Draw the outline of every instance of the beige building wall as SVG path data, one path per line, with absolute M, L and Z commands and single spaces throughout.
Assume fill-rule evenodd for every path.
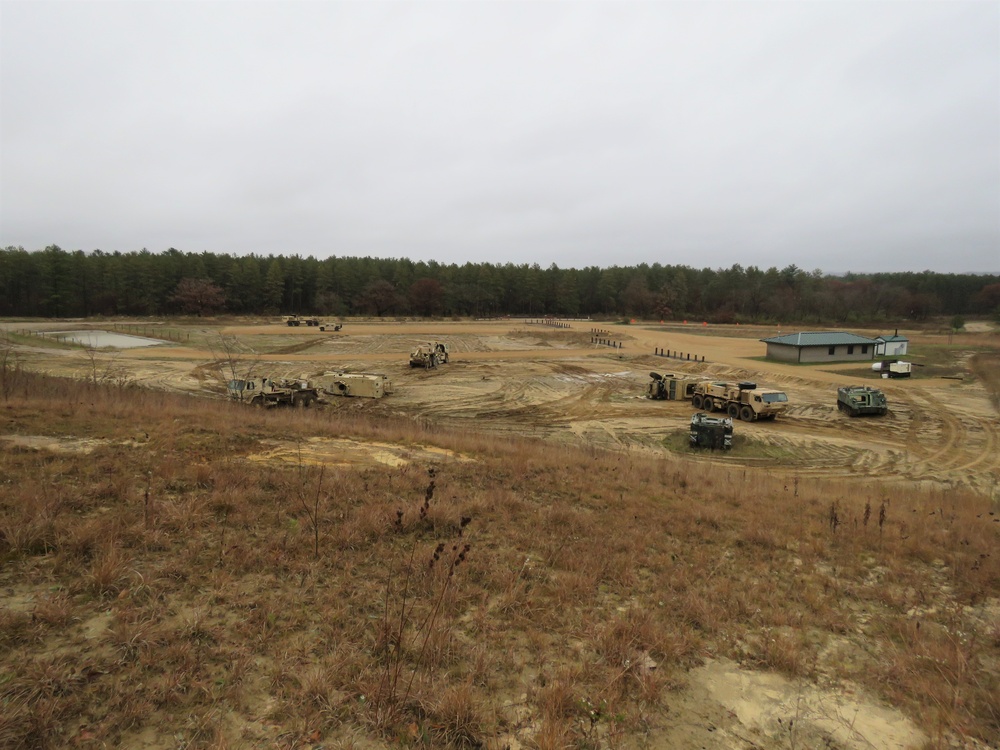
M 846 361 L 868 361 L 873 360 L 875 344 L 862 344 L 827 346 L 817 346 L 801 347 L 801 354 L 797 361 L 814 363 L 821 362 Z

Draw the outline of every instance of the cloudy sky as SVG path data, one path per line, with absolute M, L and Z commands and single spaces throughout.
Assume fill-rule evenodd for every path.
M 398 257 L 444 262 L 555 263 L 564 268 L 655 263 L 708 267 L 797 265 L 808 270 L 1000 272 L 1000 2 L 814 0 L 518 2 L 205 2 L 0 0 L 0 247 L 162 251 Z

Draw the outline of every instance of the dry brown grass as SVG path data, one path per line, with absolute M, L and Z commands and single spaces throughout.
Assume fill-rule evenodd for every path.
M 707 483 L 683 459 L 657 459 L 425 428 L 406 421 L 326 412 L 261 412 L 163 394 L 62 381 L 21 373 L 1 411 L 2 432 L 93 438 L 90 455 L 6 449 L 0 454 L 0 588 L 10 593 L 0 611 L 0 748 L 124 745 L 144 731 L 177 737 L 188 747 L 361 745 L 367 735 L 409 746 L 485 746 L 502 734 L 533 723 L 536 748 L 627 746 L 663 714 L 666 690 L 705 656 L 719 655 L 805 679 L 821 674 L 859 681 L 921 722 L 930 736 L 1000 741 L 1000 632 L 977 625 L 977 609 L 1000 596 L 1000 529 L 986 499 L 956 491 L 920 493 L 826 482 L 721 467 Z M 377 441 L 436 444 L 476 460 L 440 464 L 431 478 L 427 466 L 351 470 L 274 466 L 243 460 L 264 439 L 343 435 Z M 834 637 L 858 644 L 848 661 L 823 662 L 823 644 Z

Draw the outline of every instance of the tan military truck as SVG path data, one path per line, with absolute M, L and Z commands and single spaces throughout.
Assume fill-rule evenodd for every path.
M 755 382 L 742 381 L 737 383 L 708 381 L 696 384 L 692 397 L 692 406 L 697 410 L 726 412 L 731 418 L 746 421 L 773 419 L 786 409 L 788 400 L 785 392 L 764 388 L 759 388 Z
M 262 378 L 238 379 L 230 380 L 227 384 L 227 391 L 230 398 L 253 406 L 270 407 L 283 405 L 305 407 L 320 399 L 318 391 L 307 379 L 275 379 L 264 377 Z
M 410 353 L 410 368 L 421 367 L 429 369 L 435 367 L 439 364 L 443 364 L 449 362 L 449 349 L 447 344 L 441 342 L 434 341 L 420 344 Z
M 319 326 L 320 322 L 318 318 L 312 317 L 303 317 L 296 315 L 288 315 L 286 316 L 282 316 L 282 322 L 290 327 L 297 327 L 304 323 L 307 327 Z
M 672 374 L 661 374 L 654 372 L 649 372 L 651 380 L 647 386 L 646 398 L 657 400 L 684 400 L 689 399 L 693 396 L 695 386 L 704 380 L 703 378 L 686 377 Z

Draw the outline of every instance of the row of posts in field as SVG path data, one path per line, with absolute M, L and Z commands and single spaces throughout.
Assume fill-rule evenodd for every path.
M 571 324 L 551 319 L 538 319 L 534 320 L 527 320 L 526 323 L 530 325 L 540 325 L 557 328 L 566 329 L 571 328 Z
M 705 362 L 705 358 L 703 354 L 699 359 L 698 355 L 693 355 L 690 353 L 682 353 L 678 351 L 672 351 L 668 349 L 658 348 L 654 348 L 654 355 L 664 357 L 678 359 L 688 361 Z
M 611 332 L 605 329 L 595 328 L 591 328 L 591 343 L 609 346 L 613 348 L 621 349 L 624 343 L 610 338 Z

